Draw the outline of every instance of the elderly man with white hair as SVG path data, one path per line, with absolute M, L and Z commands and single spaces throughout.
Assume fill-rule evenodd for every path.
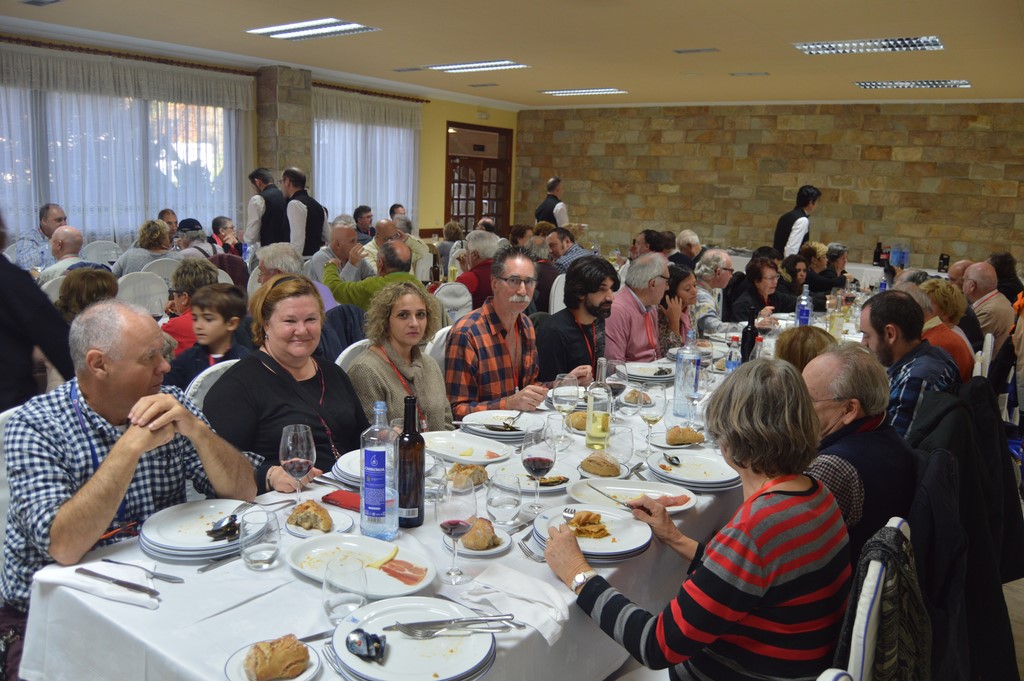
M 727 286 L 734 273 L 731 256 L 726 251 L 714 249 L 706 251 L 695 268 L 698 290 L 695 318 L 698 334 L 701 336 L 735 328 L 721 319 L 721 290 Z
M 362 254 L 357 260 L 357 264 L 353 265 L 349 261 L 349 256 L 352 250 L 358 247 L 357 253 L 366 254 L 359 242 L 354 219 L 351 215 L 341 214 L 333 219 L 328 243 L 309 259 L 304 266 L 305 275 L 315 282 L 323 282 L 324 268 L 331 260 L 336 259 L 344 264 L 339 274 L 342 280 L 355 282 L 374 276 L 375 272 L 373 265 Z
M 465 242 L 465 252 L 459 261 L 465 271 L 455 280 L 466 286 L 472 296 L 472 304 L 474 309 L 480 307 L 493 292 L 491 281 L 491 268 L 493 259 L 498 249 L 499 237 L 495 233 L 479 230 L 474 230 L 467 235 Z
M 292 245 L 287 242 L 279 242 L 261 248 L 256 252 L 260 270 L 257 282 L 264 284 L 277 274 L 287 274 L 302 275 L 304 266 L 301 257 Z M 324 311 L 330 310 L 338 305 L 330 289 L 324 284 L 318 281 L 313 281 L 314 285 L 320 294 L 324 304 Z
M 56 262 L 42 271 L 36 281 L 40 286 L 51 280 L 64 275 L 69 267 L 85 260 L 79 256 L 83 243 L 83 237 L 80 231 L 73 227 L 65 226 L 58 227 L 50 238 L 50 252 Z
M 692 230 L 687 229 L 681 231 L 676 238 L 675 243 L 677 252 L 669 256 L 670 261 L 676 264 L 685 266 L 691 269 L 695 269 L 696 265 L 708 250 L 706 247 L 702 246 L 699 236 Z
M 997 352 L 1008 337 L 1016 317 L 1013 307 L 1005 297 L 999 293 L 997 275 L 992 265 L 987 262 L 979 262 L 969 266 L 964 273 L 962 290 L 976 316 L 984 334 L 993 334 L 995 342 L 992 351 Z
M 668 260 L 664 255 L 657 253 L 648 253 L 635 258 L 623 280 L 624 285 L 615 295 L 611 313 L 605 324 L 606 334 L 606 356 L 608 360 L 651 362 L 661 357 L 658 339 L 658 306 L 667 289 L 669 279 Z

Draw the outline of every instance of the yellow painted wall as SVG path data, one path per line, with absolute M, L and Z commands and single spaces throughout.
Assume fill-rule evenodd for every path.
M 447 126 L 448 121 L 470 124 L 511 129 L 515 135 L 517 112 L 439 100 L 433 100 L 423 106 L 420 151 L 419 193 L 418 206 L 414 213 L 419 229 L 440 229 L 444 223 L 444 210 Z M 488 115 L 484 120 L 479 115 L 480 111 Z M 514 176 L 511 196 L 515 196 Z M 511 167 L 515 167 L 514 156 Z M 513 151 L 516 142 L 513 138 Z

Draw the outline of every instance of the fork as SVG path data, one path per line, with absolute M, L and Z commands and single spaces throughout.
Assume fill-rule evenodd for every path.
M 435 597 L 463 606 L 480 615 L 487 616 L 500 613 L 494 612 L 489 612 L 485 610 L 468 605 L 443 594 L 437 593 Z M 507 622 L 508 624 L 517 629 L 526 629 L 527 625 L 517 620 L 514 619 Z
M 506 428 L 512 427 L 521 416 L 524 412 L 520 410 L 513 416 L 504 419 L 503 424 Z
M 639 476 L 641 470 L 644 466 L 646 462 L 642 461 L 629 468 L 629 472 L 624 479 L 629 479 L 635 475 Z
M 405 624 L 398 623 L 394 626 L 399 632 L 411 638 L 418 640 L 428 640 L 449 632 L 460 632 L 454 635 L 467 635 L 475 633 L 501 633 L 510 631 L 511 627 L 506 626 L 496 627 L 485 627 L 477 628 L 467 625 L 438 629 L 421 629 Z
M 329 666 L 331 666 L 334 671 L 343 678 L 348 678 L 346 674 L 343 672 L 340 660 L 335 649 L 334 649 L 332 641 L 327 641 L 323 647 L 324 656 Z
M 520 540 L 518 543 L 521 549 L 528 558 L 535 562 L 544 563 L 547 561 L 543 556 L 536 553 L 530 548 L 525 540 Z
M 574 507 L 566 507 L 562 512 L 563 519 L 568 522 L 576 515 L 577 511 Z

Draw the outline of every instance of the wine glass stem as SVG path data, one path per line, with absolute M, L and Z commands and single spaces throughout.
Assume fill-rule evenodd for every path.
M 539 496 L 539 490 L 541 478 L 539 477 L 534 477 L 535 483 L 535 497 L 534 506 L 538 508 L 540 507 Z
M 651 441 L 653 425 L 651 423 L 647 423 L 648 429 L 646 440 L 646 454 L 652 454 L 652 448 Z
M 457 563 L 460 539 L 453 536 L 453 558 L 450 570 L 449 571 L 449 575 L 458 575 L 460 572 L 457 567 Z

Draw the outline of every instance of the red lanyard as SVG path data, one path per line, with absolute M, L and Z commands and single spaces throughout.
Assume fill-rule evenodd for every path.
M 591 331 L 593 339 L 593 347 L 591 344 L 591 339 L 587 337 L 586 332 L 573 313 L 573 320 L 580 331 L 586 343 L 590 360 L 591 369 L 596 373 L 596 322 L 591 324 Z
M 515 387 L 517 391 L 521 388 L 519 381 L 519 372 L 516 367 L 509 343 L 508 345 L 507 334 L 502 339 L 509 356 L 509 360 L 512 370 Z M 522 365 L 524 354 L 521 339 L 519 332 L 517 319 L 514 323 L 513 330 L 515 333 L 520 352 L 520 368 Z
M 404 388 L 408 395 L 416 397 L 416 395 L 407 382 L 397 367 L 387 354 L 382 347 L 378 346 L 373 346 L 390 365 Z M 420 420 L 425 423 L 426 421 L 418 399 L 417 401 L 417 409 Z
M 645 310 L 645 327 L 649 342 L 656 358 L 659 356 L 658 346 L 654 329 L 654 324 L 649 311 Z

